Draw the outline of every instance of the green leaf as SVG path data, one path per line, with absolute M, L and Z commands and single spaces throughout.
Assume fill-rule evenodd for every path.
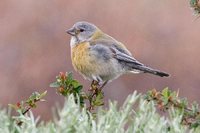
M 73 80 L 73 76 L 72 72 L 69 72 L 67 75 L 67 81 L 70 82 Z
M 75 88 L 74 89 L 75 92 L 79 94 L 80 94 L 81 91 L 83 87 L 81 84 L 80 86 L 79 86 Z
M 185 108 L 188 104 L 188 102 L 186 98 L 183 98 L 180 100 L 180 104 L 182 108 Z
M 31 108 L 36 108 L 38 106 L 34 103 L 30 103 L 29 106 L 33 107 Z
M 28 98 L 34 100 L 34 99 L 38 99 L 38 98 L 40 95 L 41 94 L 37 92 L 33 92 L 31 96 Z
M 75 88 L 76 88 L 80 86 L 80 83 L 76 80 L 72 80 L 71 83 L 74 89 Z
M 55 88 L 56 88 L 61 86 L 56 82 L 54 82 L 50 84 L 50 87 Z
M 44 97 L 45 95 L 46 97 L 47 91 L 48 90 L 44 91 L 44 92 L 40 94 L 40 98 Z
M 197 4 L 198 3 L 197 0 L 190 0 L 190 5 L 193 6 Z
M 84 97 L 80 96 L 80 103 L 81 107 L 83 107 L 85 102 L 84 101 Z
M 162 90 L 162 95 L 166 98 L 168 98 L 170 96 L 170 92 L 168 88 L 168 87 Z
M 198 121 L 191 124 L 190 129 L 192 128 L 196 128 L 200 126 L 200 120 L 198 120 Z
M 97 106 L 100 106 L 104 105 L 103 98 L 104 96 L 102 92 L 98 92 L 98 93 L 94 101 L 93 100 L 93 104 Z

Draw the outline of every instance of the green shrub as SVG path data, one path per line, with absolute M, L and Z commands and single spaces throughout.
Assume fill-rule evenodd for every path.
M 77 133 L 126 133 L 184 133 L 193 132 L 200 133 L 200 127 L 189 129 L 189 127 L 181 124 L 183 112 L 177 109 L 173 108 L 169 109 L 169 116 L 163 116 L 158 113 L 153 101 L 148 102 L 143 95 L 134 93 L 131 95 L 129 95 L 123 105 L 119 108 L 116 101 L 112 102 L 110 100 L 108 108 L 98 108 L 96 115 L 92 115 L 85 107 L 81 107 L 76 101 L 73 95 L 70 95 L 65 101 L 63 108 L 57 108 L 57 115 L 54 115 L 54 121 L 46 122 L 38 122 L 38 118 L 35 118 L 31 112 L 25 115 L 22 114 L 18 116 L 11 117 L 5 108 L 0 110 L 0 132 L 3 133 Z M 23 123 L 20 125 L 17 124 L 16 120 L 20 121 Z

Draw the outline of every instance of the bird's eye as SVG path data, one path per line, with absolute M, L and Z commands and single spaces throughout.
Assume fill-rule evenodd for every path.
M 84 30 L 85 29 L 80 29 L 80 32 L 83 32 Z

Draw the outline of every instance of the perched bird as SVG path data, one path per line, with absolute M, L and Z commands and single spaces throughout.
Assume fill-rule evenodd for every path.
M 85 78 L 99 83 L 104 85 L 108 82 L 118 77 L 123 74 L 130 73 L 148 73 L 156 75 L 162 77 L 168 77 L 169 74 L 146 66 L 135 59 L 125 46 L 120 42 L 116 40 L 102 31 L 95 25 L 87 22 L 81 21 L 83 22 L 78 22 L 73 25 L 72 28 L 68 29 L 66 32 L 71 35 L 71 39 L 70 43 L 71 49 L 71 56 L 73 67 Z

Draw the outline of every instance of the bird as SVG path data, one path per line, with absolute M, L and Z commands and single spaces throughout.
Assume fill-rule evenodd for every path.
M 79 72 L 84 78 L 92 81 L 102 85 L 102 87 L 113 80 L 124 74 L 131 73 L 136 73 L 134 74 L 143 73 L 147 73 L 162 77 L 168 77 L 169 75 L 168 73 L 149 67 L 140 62 L 133 57 L 130 51 L 126 48 L 124 44 L 118 41 L 112 37 L 105 33 L 99 28 L 93 24 L 85 21 L 79 21 L 74 24 L 71 28 L 66 31 L 71 37 L 70 43 L 71 51 L 71 56 L 72 64 L 75 70 Z

